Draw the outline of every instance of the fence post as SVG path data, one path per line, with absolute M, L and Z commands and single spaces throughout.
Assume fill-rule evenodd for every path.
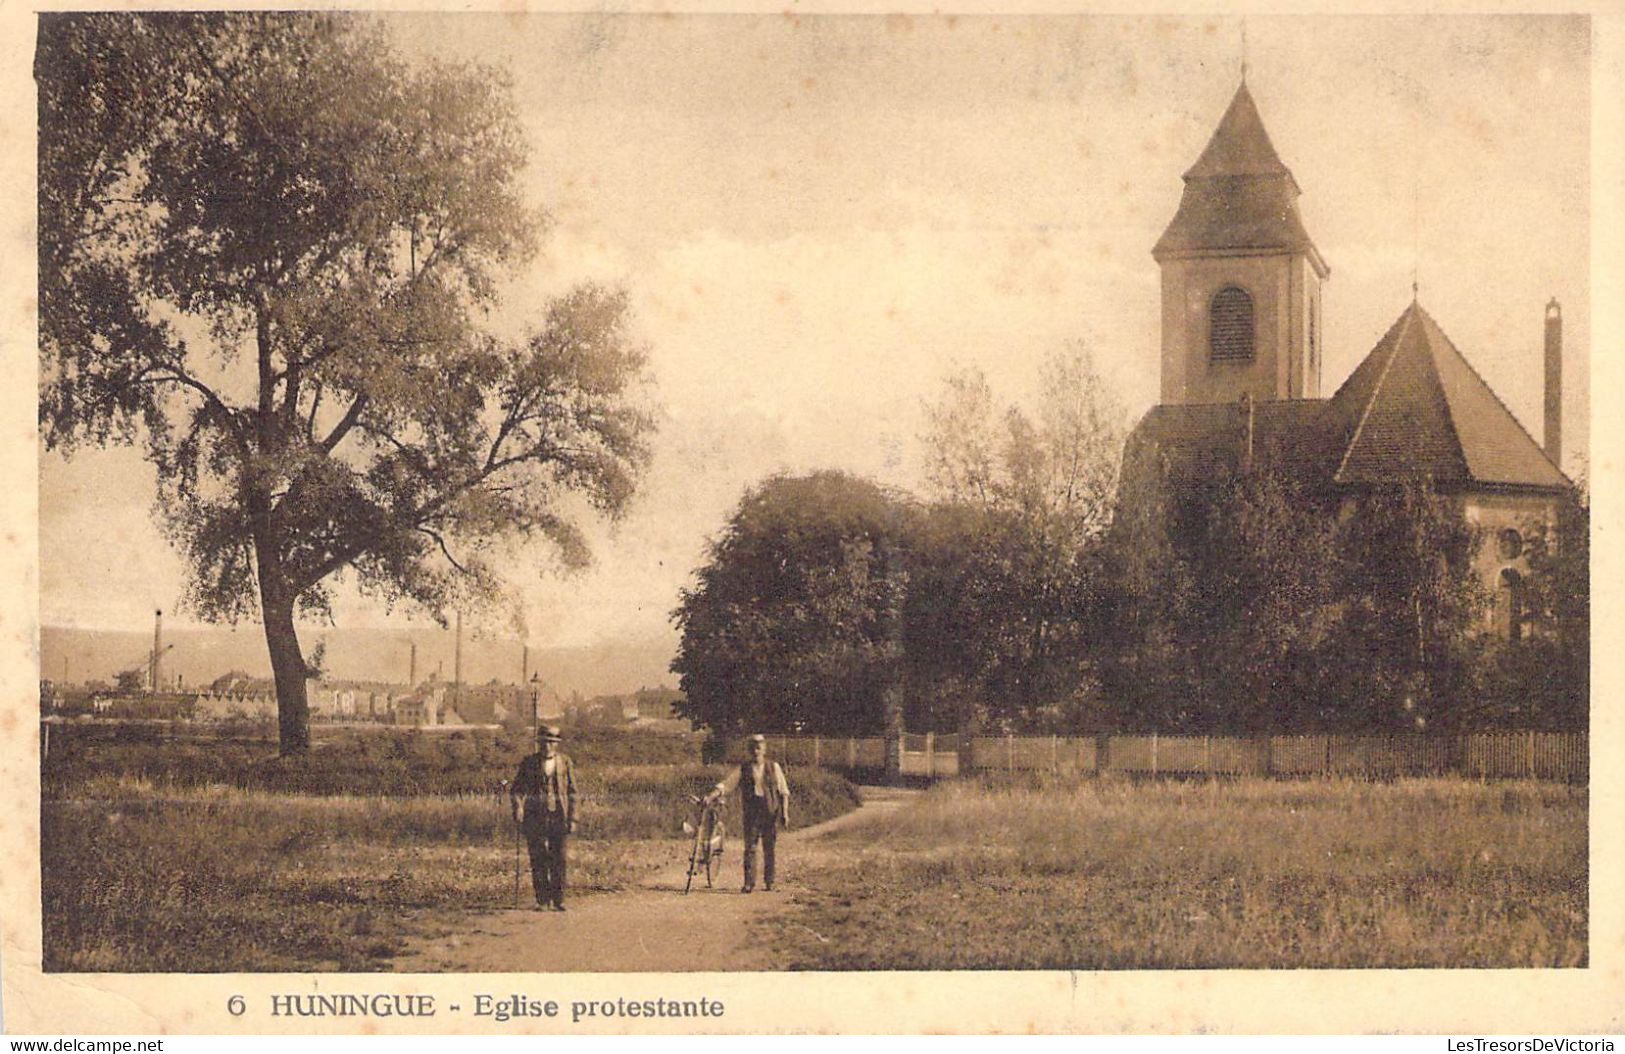
M 1526 732 L 1525 755 L 1525 767 L 1528 778 L 1532 779 L 1536 776 L 1535 757 L 1535 738 L 1536 734 L 1532 729 Z
M 815 734 L 813 738 L 813 756 L 812 765 L 815 769 L 821 767 L 821 761 L 820 736 Z
M 1204 774 L 1211 778 L 1213 774 L 1211 759 L 1211 735 L 1204 735 L 1203 740 L 1203 766 Z
M 849 770 L 855 770 L 857 767 L 857 741 L 855 737 L 848 737 L 846 742 L 847 744 L 847 766 Z
M 1007 732 L 1006 738 L 1007 742 L 1007 774 L 1012 775 L 1014 771 L 1013 752 L 1013 733 Z
M 1150 753 L 1151 773 L 1154 778 L 1158 775 L 1158 736 L 1154 731 L 1151 735 Z
M 926 775 L 927 779 L 934 779 L 934 732 L 928 731 L 925 735 L 925 761 Z

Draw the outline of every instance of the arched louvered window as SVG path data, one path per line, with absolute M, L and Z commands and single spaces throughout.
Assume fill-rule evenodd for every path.
M 1252 297 L 1244 290 L 1235 286 L 1227 286 L 1214 295 L 1210 308 L 1210 357 L 1212 361 L 1250 361 L 1254 355 L 1254 311 Z

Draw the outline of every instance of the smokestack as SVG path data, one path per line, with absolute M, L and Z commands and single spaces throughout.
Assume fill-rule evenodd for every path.
M 411 642 L 410 647 L 409 673 L 408 684 L 408 688 L 415 687 L 416 681 L 417 647 L 416 642 Z
M 521 676 L 518 682 L 522 685 L 526 684 L 528 677 L 528 643 L 522 646 L 522 659 Z
M 161 609 L 155 611 L 155 619 L 153 643 L 150 661 L 149 674 L 150 691 L 156 693 L 159 689 L 161 646 L 161 624 L 162 614 Z
M 1561 402 L 1562 380 L 1562 314 L 1558 300 L 1554 296 L 1546 306 L 1545 325 L 1544 450 L 1553 463 L 1561 466 Z

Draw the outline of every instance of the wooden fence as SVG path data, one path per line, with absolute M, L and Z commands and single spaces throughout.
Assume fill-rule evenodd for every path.
M 958 735 L 906 734 L 896 744 L 896 774 L 932 779 L 980 773 L 1040 773 L 1062 775 L 1336 777 L 1365 779 L 1449 775 L 1479 778 L 1531 778 L 1585 784 L 1589 775 L 1587 734 L 1519 731 L 1449 735 L 1305 735 L 1246 737 L 1180 735 L 1012 736 L 963 737 Z M 769 735 L 769 754 L 789 765 L 807 765 L 852 771 L 891 772 L 886 737 L 849 738 Z M 730 757 L 743 757 L 742 746 L 733 743 Z

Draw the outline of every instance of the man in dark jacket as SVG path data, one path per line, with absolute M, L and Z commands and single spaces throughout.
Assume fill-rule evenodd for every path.
M 521 824 L 528 844 L 535 898 L 539 910 L 550 906 L 557 911 L 564 911 L 564 896 L 567 835 L 574 832 L 576 795 L 571 758 L 558 750 L 562 738 L 558 726 L 546 725 L 538 730 L 539 752 L 523 758 L 510 789 L 510 803 L 514 821 Z
M 753 892 L 756 880 L 756 843 L 761 841 L 764 889 L 772 891 L 775 875 L 775 842 L 777 825 L 787 826 L 790 792 L 782 769 L 778 763 L 766 760 L 766 738 L 758 734 L 750 737 L 748 759 L 719 782 L 705 799 L 712 803 L 738 787 L 743 808 L 744 868 L 743 893 Z

